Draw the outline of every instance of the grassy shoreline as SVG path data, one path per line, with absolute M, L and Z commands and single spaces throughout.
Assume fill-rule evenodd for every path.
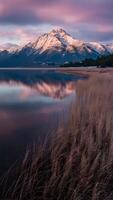
M 11 185 L 8 190 L 1 194 L 1 199 L 20 200 L 61 200 L 109 200 L 113 199 L 113 79 L 112 73 L 107 71 L 103 73 L 96 71 L 91 76 L 91 71 L 85 71 L 85 75 L 91 77 L 85 81 L 81 80 L 77 82 L 76 89 L 77 97 L 70 110 L 68 123 L 64 128 L 63 124 L 51 140 L 38 148 L 28 149 L 28 150 L 20 168 L 13 170 L 13 180 Z M 72 73 L 72 70 L 65 70 L 66 73 Z M 84 75 L 84 72 L 77 72 Z M 73 73 L 77 73 L 76 69 Z
M 87 67 L 79 67 L 73 68 L 69 67 L 71 68 L 59 68 L 58 71 L 68 73 L 75 75 L 78 74 L 83 75 L 87 77 L 93 77 L 102 75 L 103 76 L 108 76 L 106 77 L 110 76 L 113 76 L 113 68 L 100 68 L 102 69 L 91 67 L 93 68 Z

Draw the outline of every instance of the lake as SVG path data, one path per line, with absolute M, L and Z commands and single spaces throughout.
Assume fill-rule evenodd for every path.
M 26 148 L 34 143 L 38 143 L 39 141 L 43 141 L 48 135 L 56 130 L 61 120 L 66 121 L 71 104 L 75 100 L 76 94 L 76 81 L 77 81 L 83 78 L 79 75 L 72 75 L 60 73 L 61 72 L 42 70 L 17 70 L 2 70 L 0 73 L 0 175 L 5 171 L 16 161 L 22 158 L 25 154 Z

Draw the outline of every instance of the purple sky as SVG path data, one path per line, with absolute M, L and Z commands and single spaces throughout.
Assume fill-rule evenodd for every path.
M 57 27 L 61 27 L 71 34 L 76 38 L 91 41 L 100 41 L 109 42 L 113 41 L 113 0 L 0 0 L 0 45 L 7 43 L 10 44 L 10 43 L 23 44 L 29 41 L 34 39 L 42 33 L 48 32 L 52 29 Z

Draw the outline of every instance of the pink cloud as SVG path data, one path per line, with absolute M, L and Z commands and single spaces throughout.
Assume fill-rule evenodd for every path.
M 95 27 L 96 35 L 95 37 L 100 38 L 100 36 L 98 37 L 98 31 L 100 34 L 101 26 L 105 27 L 105 31 L 103 27 L 103 34 L 105 34 L 105 38 L 107 37 L 106 33 L 106 29 L 108 34 L 109 31 L 110 36 L 113 32 L 110 28 L 110 33 L 107 26 L 112 27 L 113 21 L 113 14 L 112 10 L 113 6 L 113 1 L 111 0 L 75 0 L 21 0 L 1 0 L 0 3 L 0 23 L 2 26 L 13 25 L 17 26 L 17 30 L 15 32 L 16 36 L 17 35 L 23 36 L 23 39 L 28 40 L 28 38 L 31 39 L 34 34 L 35 33 L 30 33 L 30 29 L 27 33 L 22 26 L 38 26 L 46 24 L 51 24 L 54 26 L 61 26 L 65 27 L 69 29 L 73 29 L 73 33 L 75 30 L 79 30 L 79 32 L 84 31 L 84 38 L 86 33 L 86 38 L 88 37 L 89 38 L 91 30 Z M 87 31 L 85 30 L 89 30 L 89 32 Z

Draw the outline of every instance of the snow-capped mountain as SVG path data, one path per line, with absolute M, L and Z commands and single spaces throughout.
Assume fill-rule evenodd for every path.
M 53 30 L 49 33 L 47 33 L 39 37 L 38 38 L 35 42 L 31 42 L 27 44 L 23 47 L 15 49 L 13 48 L 9 50 L 5 51 L 0 50 L 0 66 L 26 66 L 53 65 L 58 65 L 63 64 L 67 62 L 79 62 L 87 58 L 91 58 L 95 59 L 100 56 L 104 55 L 108 55 L 113 53 L 113 46 L 112 44 L 108 45 L 100 44 L 102 43 L 92 42 L 86 42 L 79 40 L 77 40 L 72 37 L 62 29 L 57 29 Z

